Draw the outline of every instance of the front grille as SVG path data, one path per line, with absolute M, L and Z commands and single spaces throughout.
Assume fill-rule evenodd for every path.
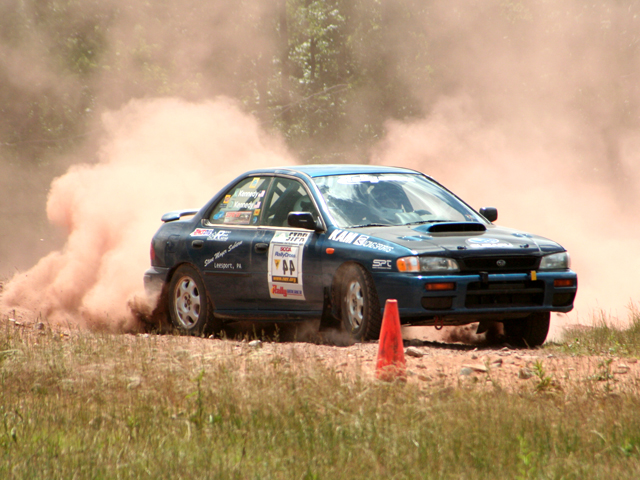
M 496 282 L 473 282 L 468 285 L 465 306 L 469 308 L 521 307 L 532 306 L 542 306 L 544 301 L 544 282 L 539 281 Z
M 480 257 L 472 257 L 459 259 L 461 271 L 466 272 L 478 272 L 483 271 L 495 273 L 506 273 L 523 272 L 537 269 L 539 264 L 540 258 L 535 256 L 484 256 Z

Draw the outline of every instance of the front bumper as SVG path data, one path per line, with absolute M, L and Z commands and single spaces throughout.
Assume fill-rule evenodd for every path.
M 561 271 L 496 274 L 416 275 L 397 273 L 373 274 L 382 307 L 387 299 L 397 299 L 402 323 L 423 324 L 434 323 L 436 318 L 439 324 L 456 325 L 487 319 L 500 320 L 522 316 L 535 312 L 567 312 L 572 310 L 577 288 L 577 275 L 572 270 Z M 452 284 L 452 288 L 447 290 L 427 290 L 427 284 Z

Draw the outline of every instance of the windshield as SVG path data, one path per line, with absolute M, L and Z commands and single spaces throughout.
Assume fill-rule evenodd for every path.
M 484 222 L 475 212 L 450 193 L 425 177 L 417 174 L 359 174 L 316 177 L 314 180 L 325 200 L 329 210 L 338 226 L 342 228 L 379 225 L 405 225 L 436 222 Z

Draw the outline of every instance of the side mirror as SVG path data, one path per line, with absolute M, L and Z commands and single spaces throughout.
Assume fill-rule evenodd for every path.
M 290 212 L 287 219 L 289 226 L 296 228 L 300 228 L 317 231 L 321 229 L 320 222 L 315 220 L 313 215 L 308 212 Z
M 484 207 L 479 210 L 479 213 L 483 216 L 490 222 L 494 222 L 497 220 L 498 216 L 498 212 L 496 208 L 492 207 Z

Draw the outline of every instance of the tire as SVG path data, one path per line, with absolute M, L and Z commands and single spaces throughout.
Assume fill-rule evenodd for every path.
M 543 344 L 548 334 L 550 323 L 550 312 L 533 313 L 523 319 L 507 321 L 504 322 L 504 332 L 506 337 L 506 341 L 514 346 L 534 348 Z
M 167 297 L 170 318 L 174 327 L 183 334 L 192 335 L 200 335 L 214 331 L 219 331 L 222 326 L 214 319 L 212 303 L 209 298 L 201 276 L 195 268 L 189 265 L 182 265 L 175 272 L 170 282 Z
M 382 319 L 380 305 L 373 280 L 367 271 L 358 264 L 350 264 L 343 269 L 339 279 L 340 291 L 340 317 L 342 328 L 351 335 L 355 341 L 377 340 L 379 337 Z

